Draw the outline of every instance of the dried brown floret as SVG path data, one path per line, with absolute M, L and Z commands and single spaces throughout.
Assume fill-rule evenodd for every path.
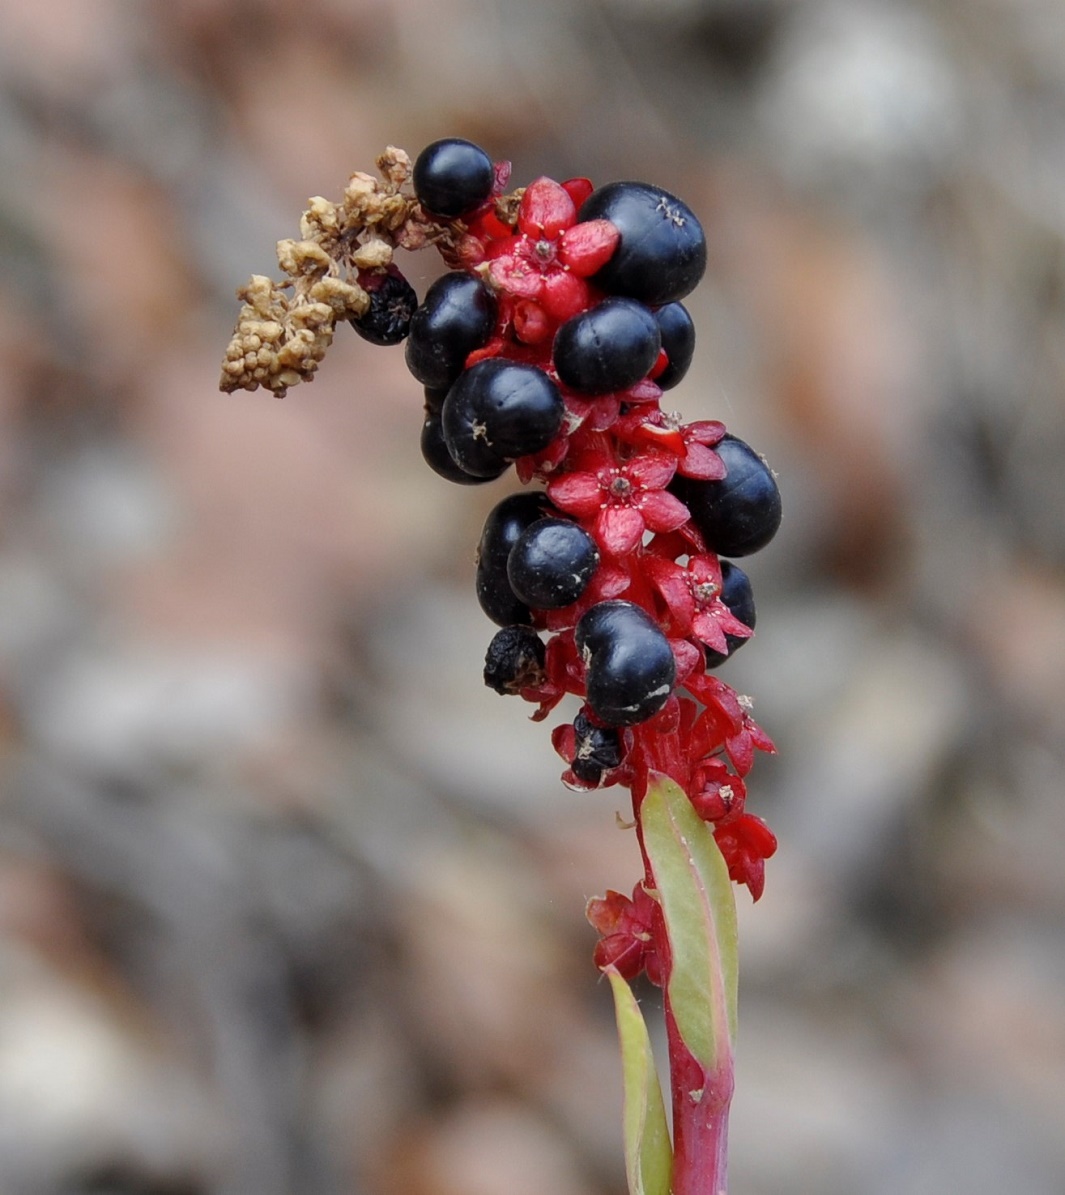
M 358 281 L 360 271 L 388 270 L 396 247 L 411 250 L 436 245 L 446 261 L 462 259 L 467 230 L 461 221 L 437 222 L 424 211 L 410 189 L 413 166 L 407 152 L 390 146 L 376 161 L 381 177 L 362 172 L 351 174 L 339 203 L 314 195 L 300 219 L 300 238 L 278 241 L 277 252 L 282 281 L 255 274 L 236 294 L 244 303 L 223 362 L 220 388 L 226 392 L 264 387 L 280 397 L 297 382 L 310 381 L 332 340 L 336 324 L 365 314 L 370 298 Z M 498 210 L 502 216 L 513 206 L 505 196 L 498 199 Z

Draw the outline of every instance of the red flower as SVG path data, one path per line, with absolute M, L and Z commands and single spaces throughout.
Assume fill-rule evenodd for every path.
M 604 553 L 610 556 L 624 556 L 639 545 L 646 530 L 663 532 L 675 530 L 689 520 L 689 512 L 682 502 L 665 490 L 676 469 L 676 459 L 660 452 L 648 452 L 623 463 L 603 441 L 578 457 L 579 468 L 556 478 L 547 485 L 548 496 L 557 507 L 592 525 L 593 533 Z
M 750 714 L 751 698 L 738 696 L 730 687 L 711 674 L 687 679 L 687 688 L 706 707 L 694 725 L 691 738 L 691 754 L 694 759 L 704 758 L 722 747 L 739 775 L 744 776 L 751 770 L 755 749 L 770 753 L 775 752 L 775 747 L 767 734 L 753 719 Z
M 619 420 L 615 432 L 619 439 L 636 446 L 651 446 L 678 456 L 677 470 L 681 475 L 700 480 L 722 480 L 728 471 L 712 446 L 720 442 L 727 431 L 723 423 L 705 420 L 686 424 L 679 423 L 676 415 L 668 415 L 656 407 L 630 413 Z
M 660 905 L 648 893 L 642 884 L 637 884 L 632 899 L 610 889 L 604 898 L 594 898 L 587 903 L 586 917 L 601 936 L 594 953 L 595 964 L 602 970 L 613 966 L 626 980 L 632 980 L 644 969 L 652 983 L 662 985 L 662 969 L 655 943 L 662 916 Z
M 587 279 L 607 263 L 616 248 L 620 235 L 618 229 L 606 219 L 577 223 L 577 206 L 566 187 L 546 178 L 539 178 L 526 188 L 518 209 L 517 234 L 489 244 L 487 276 L 494 288 L 516 299 L 513 317 L 515 336 L 529 344 L 543 343 L 558 324 L 585 309 L 593 298 Z
M 719 824 L 714 830 L 715 838 L 727 864 L 730 878 L 735 882 L 746 884 L 754 900 L 760 899 L 764 886 L 765 860 L 773 855 L 778 847 L 776 837 L 762 819 L 752 814 L 744 813 L 734 820 L 730 819 Z
M 731 772 L 721 759 L 710 759 L 702 762 L 693 771 L 689 794 L 693 806 L 703 821 L 716 822 L 728 817 L 737 817 L 743 812 L 746 795 L 745 785 L 742 779 Z
M 728 652 L 726 634 L 746 639 L 753 631 L 732 613 L 720 598 L 723 586 L 720 562 L 714 554 L 693 556 L 684 567 L 656 555 L 649 555 L 643 562 L 644 570 L 664 599 L 677 635 L 693 637 L 718 652 Z

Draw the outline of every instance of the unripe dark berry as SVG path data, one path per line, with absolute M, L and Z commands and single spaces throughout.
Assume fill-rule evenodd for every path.
M 624 754 L 619 731 L 612 727 L 601 727 L 594 724 L 583 709 L 574 720 L 575 752 L 570 768 L 575 778 L 583 784 L 595 786 L 601 783 L 604 772 L 619 767 Z
M 507 568 L 510 552 L 526 528 L 547 515 L 557 513 L 543 492 L 527 491 L 507 496 L 495 506 L 486 519 L 477 550 L 476 593 L 483 612 L 499 626 L 528 625 L 531 620 L 529 607 L 515 596 L 509 582 Z
M 756 614 L 752 588 L 749 577 L 740 567 L 727 560 L 721 560 L 722 583 L 721 600 L 733 615 L 753 630 L 756 623 Z M 721 664 L 747 642 L 747 638 L 726 633 L 727 652 L 719 652 L 711 648 L 706 648 L 707 668 L 714 668 Z
M 780 493 L 771 470 L 762 458 L 745 442 L 727 434 L 714 447 L 728 471 L 724 479 L 716 481 L 685 478 L 677 474 L 668 488 L 688 507 L 692 520 L 710 550 L 720 555 L 742 557 L 756 552 L 770 542 L 780 525 L 782 509 Z
M 418 305 L 416 292 L 396 267 L 391 266 L 385 271 L 365 271 L 360 273 L 359 282 L 369 295 L 370 305 L 361 317 L 348 321 L 360 336 L 373 344 L 388 346 L 399 344 L 407 337 L 412 317 Z
M 454 218 L 481 205 L 490 196 L 494 182 L 493 164 L 487 153 L 477 145 L 458 137 L 434 141 L 418 155 L 413 168 L 413 185 L 416 196 L 427 211 L 436 216 Z
M 592 537 L 577 524 L 565 519 L 547 517 L 536 521 L 522 533 L 509 555 L 507 569 L 509 581 L 514 594 L 528 606 L 538 609 L 556 609 L 570 605 L 581 597 L 599 564 L 599 552 Z
M 577 622 L 574 641 L 586 664 L 586 695 L 588 705 L 599 720 L 611 726 L 636 725 L 657 713 L 670 698 L 676 678 L 676 665 L 668 640 L 653 619 L 639 606 L 623 600 L 601 602 L 590 608 Z
M 547 447 L 560 429 L 565 411 L 562 396 L 554 382 L 537 366 L 489 357 L 462 373 L 449 392 L 442 411 L 444 437 L 453 458 L 465 471 L 482 476 L 495 476 L 501 462 L 538 452 Z
M 436 280 L 411 318 L 405 358 L 409 370 L 417 380 L 427 387 L 448 388 L 462 372 L 468 355 L 485 344 L 494 329 L 497 312 L 497 300 L 482 280 L 468 273 L 451 272 Z
M 641 182 L 615 182 L 596 190 L 579 209 L 579 221 L 606 218 L 620 230 L 620 242 L 610 260 L 591 280 L 609 293 L 629 296 L 653 307 L 682 299 L 694 289 L 705 271 L 707 252 L 705 237 L 698 220 L 688 206 L 664 189 Z
M 668 358 L 667 368 L 653 379 L 662 390 L 671 389 L 681 381 L 687 372 L 694 354 L 695 342 L 695 327 L 690 315 L 685 307 L 678 301 L 659 307 L 653 314 L 661 335 L 661 346 Z
M 490 643 L 486 655 L 484 673 L 484 683 L 501 695 L 516 695 L 523 689 L 537 686 L 543 683 L 546 653 L 544 644 L 530 626 L 517 625 L 505 627 L 497 632 Z
M 553 347 L 553 360 L 559 379 L 566 385 L 583 393 L 604 394 L 628 388 L 645 377 L 654 365 L 661 346 L 661 334 L 655 318 L 645 306 L 631 299 L 614 297 L 605 299 L 593 308 L 575 315 L 559 328 Z
M 423 458 L 430 468 L 438 475 L 454 483 L 466 485 L 476 485 L 488 482 L 503 474 L 510 466 L 505 462 L 501 462 L 495 475 L 476 475 L 468 473 L 457 464 L 451 455 L 443 436 L 440 412 L 427 409 L 425 415 L 421 433 L 420 446 Z

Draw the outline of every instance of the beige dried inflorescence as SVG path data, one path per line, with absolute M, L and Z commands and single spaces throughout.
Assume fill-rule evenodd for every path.
M 390 146 L 376 162 L 383 178 L 360 172 L 352 174 L 339 204 L 314 196 L 301 220 L 300 239 L 278 241 L 276 256 L 286 279 L 278 283 L 263 275 L 254 275 L 236 294 L 244 302 L 223 363 L 220 389 L 228 392 L 265 386 L 279 397 L 299 381 L 310 381 L 331 342 L 337 322 L 363 316 L 371 300 L 359 282 L 359 271 L 381 271 L 391 264 L 395 247 L 415 249 L 450 239 L 456 231 L 433 222 L 408 190 L 412 169 L 410 157 L 402 150 Z

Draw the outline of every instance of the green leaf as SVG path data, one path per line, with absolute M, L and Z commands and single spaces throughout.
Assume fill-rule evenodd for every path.
M 685 793 L 670 779 L 660 776 L 653 779 L 640 811 L 645 845 L 663 911 L 673 961 L 666 993 L 678 1030 L 689 1050 L 708 1072 L 731 1066 L 736 1025 L 738 944 L 734 893 L 725 863 L 709 826 L 698 817 Z
M 663 1099 L 646 1026 L 638 1004 L 628 984 L 616 970 L 608 968 L 607 973 L 612 987 L 622 1056 L 624 1089 L 624 1136 L 629 1195 L 669 1195 L 672 1164 L 672 1155 Z

